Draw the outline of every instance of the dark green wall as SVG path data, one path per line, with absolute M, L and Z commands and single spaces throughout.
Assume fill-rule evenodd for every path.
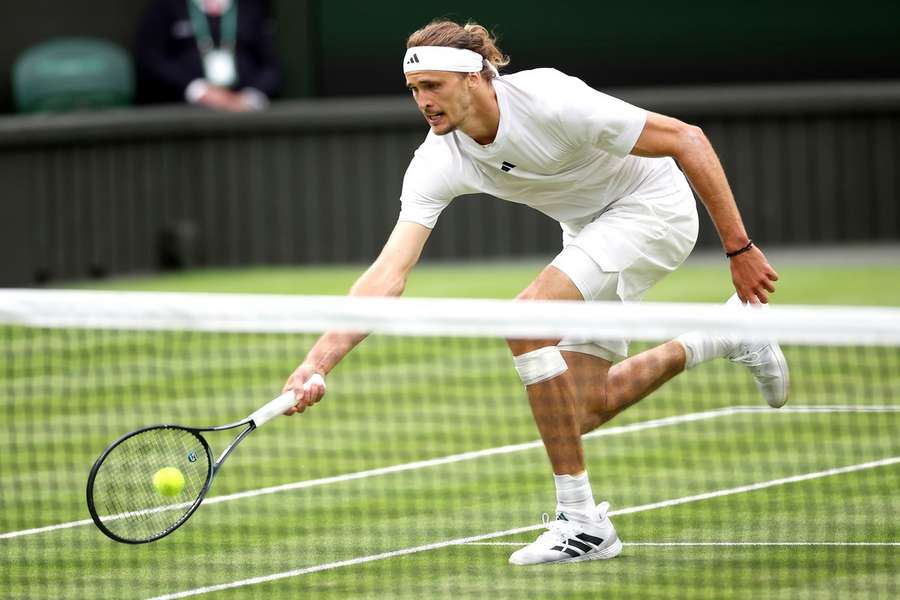
M 461 20 L 472 18 L 501 34 L 501 48 L 513 58 L 510 70 L 539 66 L 556 66 L 580 75 L 596 85 L 637 85 L 729 81 L 761 81 L 900 77 L 900 2 L 893 0 L 846 2 L 788 2 L 769 0 L 754 2 L 726 2 L 706 0 L 678 3 L 661 1 L 609 2 L 553 2 L 533 0 L 500 3 L 466 0 L 443 3 L 425 3 L 403 0 L 379 5 L 378 11 L 368 12 L 371 3 L 360 0 L 322 4 L 320 21 L 322 54 L 326 68 L 321 78 L 322 92 L 329 94 L 352 93 L 363 86 L 368 91 L 387 92 L 398 89 L 400 56 L 407 35 L 434 16 L 445 15 Z M 347 17 L 366 14 L 365 18 Z
M 496 30 L 501 36 L 501 46 L 513 59 L 511 70 L 540 66 L 557 66 L 600 86 L 837 79 L 900 78 L 900 2 L 896 0 L 864 0 L 836 2 L 717 2 L 710 0 L 675 3 L 659 0 L 620 2 L 554 2 L 531 0 L 489 3 L 472 0 L 426 3 L 403 0 L 376 4 L 361 0 L 269 0 L 276 18 L 288 97 L 308 95 L 388 94 L 404 92 L 399 66 L 406 36 L 433 17 L 442 15 L 464 20 L 470 17 Z M 135 26 L 146 0 L 35 0 L 16 2 L 0 2 L 0 112 L 11 111 L 10 74 L 14 58 L 28 46 L 59 35 L 93 35 L 113 40 L 131 50 Z

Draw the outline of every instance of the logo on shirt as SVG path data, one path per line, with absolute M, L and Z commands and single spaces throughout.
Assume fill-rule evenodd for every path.
M 410 64 L 419 63 L 420 61 L 417 56 L 418 55 L 414 53 L 407 62 L 406 64 Z
M 507 161 L 503 161 L 501 166 L 501 170 L 505 172 L 509 172 L 510 171 L 517 166 Z

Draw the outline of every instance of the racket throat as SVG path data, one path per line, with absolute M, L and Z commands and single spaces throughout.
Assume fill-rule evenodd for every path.
M 247 428 L 240 432 L 223 451 L 222 451 L 212 467 L 213 476 L 217 473 L 222 464 L 242 440 L 253 431 L 257 428 L 252 422 L 247 424 Z

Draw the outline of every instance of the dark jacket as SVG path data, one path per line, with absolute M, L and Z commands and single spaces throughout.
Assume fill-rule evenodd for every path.
M 202 61 L 193 32 L 186 0 L 152 0 L 146 10 L 139 27 L 136 50 L 138 81 L 138 99 L 143 102 L 183 102 L 186 87 L 194 80 L 204 76 Z M 274 45 L 274 40 L 265 0 L 232 0 L 238 3 L 238 15 L 236 49 L 236 62 L 238 81 L 234 89 L 252 87 L 271 97 L 277 94 L 281 85 L 281 78 Z M 216 44 L 220 41 L 220 17 L 208 17 L 210 32 Z

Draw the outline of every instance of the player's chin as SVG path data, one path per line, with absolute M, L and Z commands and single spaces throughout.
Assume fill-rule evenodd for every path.
M 432 131 L 435 135 L 442 136 L 448 134 L 452 132 L 456 129 L 455 125 L 446 120 L 446 116 L 437 123 L 429 123 Z

